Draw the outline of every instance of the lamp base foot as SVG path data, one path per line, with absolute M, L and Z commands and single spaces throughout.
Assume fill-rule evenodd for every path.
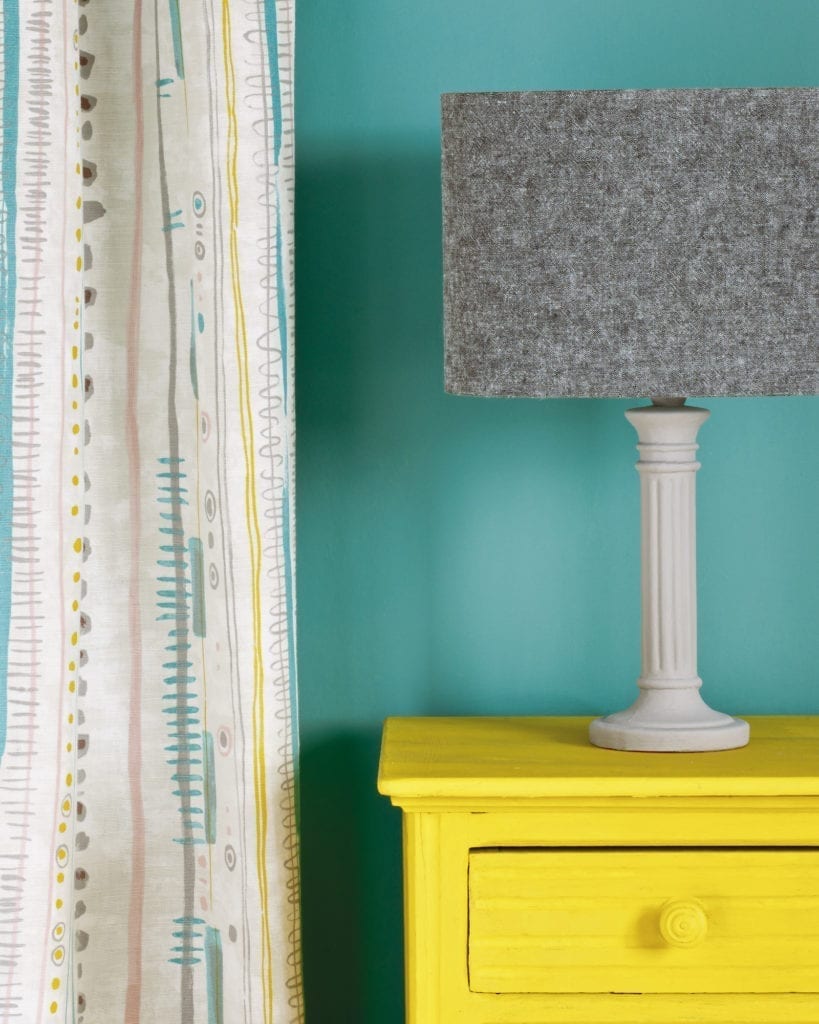
M 747 722 L 715 711 L 704 702 L 695 688 L 681 690 L 644 690 L 636 702 L 628 709 L 593 721 L 590 726 L 589 737 L 592 745 L 615 750 L 655 752 L 701 752 L 734 749 L 749 744 L 750 728 Z

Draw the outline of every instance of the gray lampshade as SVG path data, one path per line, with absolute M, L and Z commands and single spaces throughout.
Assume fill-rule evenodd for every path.
M 473 395 L 534 396 L 776 395 L 817 393 L 819 384 L 817 205 L 819 88 L 586 91 L 450 94 L 442 96 L 442 165 L 444 228 L 446 387 L 453 392 Z

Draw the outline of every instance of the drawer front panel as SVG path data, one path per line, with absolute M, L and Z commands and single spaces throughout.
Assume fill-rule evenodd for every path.
M 468 962 L 471 991 L 488 993 L 819 993 L 819 850 L 773 850 L 520 850 L 472 850 L 469 859 L 469 919 Z

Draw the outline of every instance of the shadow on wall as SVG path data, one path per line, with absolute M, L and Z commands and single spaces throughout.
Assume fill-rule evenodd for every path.
M 302 788 L 301 832 L 302 842 L 303 929 L 306 1013 L 309 1024 L 359 1024 L 367 1020 L 399 1023 L 403 1018 L 403 970 L 401 844 L 400 813 L 374 790 L 381 730 L 339 734 L 323 742 L 304 744 L 300 757 Z
M 440 171 L 437 138 L 413 150 L 339 153 L 300 148 L 296 183 L 298 575 L 303 943 L 308 1024 L 401 1024 L 403 1000 L 400 812 L 375 792 L 381 721 L 389 714 L 576 713 L 598 653 L 628 634 L 615 616 L 595 616 L 623 574 L 595 533 L 595 522 L 606 524 L 609 481 L 619 475 L 636 508 L 631 443 L 622 445 L 621 461 L 606 459 L 610 417 L 626 422 L 609 408 L 577 402 L 488 402 L 447 397 L 443 385 Z M 604 567 L 602 583 L 578 566 L 589 549 Z M 586 643 L 588 617 L 599 617 L 596 646 Z
M 347 717 L 350 703 L 374 716 L 396 713 L 526 713 L 599 711 L 592 687 L 608 655 L 627 667 L 620 682 L 626 693 L 638 670 L 638 497 L 632 431 L 623 417 L 624 401 L 482 400 L 448 396 L 443 386 L 440 172 L 437 148 L 428 155 L 404 152 L 345 155 L 301 152 L 297 188 L 297 308 L 299 596 L 302 723 L 309 733 L 314 707 L 321 720 Z M 425 685 L 433 707 L 419 708 Z M 594 644 L 589 643 L 589 622 L 595 622 Z
M 375 791 L 380 739 L 380 709 L 365 691 L 391 656 L 380 656 L 380 644 L 392 645 L 392 657 L 401 657 L 389 622 L 402 617 L 405 633 L 414 633 L 404 592 L 417 586 L 400 564 L 421 554 L 410 536 L 389 544 L 395 564 L 382 554 L 384 523 L 400 527 L 401 516 L 390 506 L 394 497 L 406 504 L 407 476 L 429 413 L 411 395 L 441 396 L 440 359 L 440 192 L 437 148 L 425 159 L 400 153 L 312 151 L 305 144 L 298 152 L 296 190 L 297 365 L 299 649 L 301 741 L 300 764 L 303 942 L 306 1013 L 309 1024 L 399 1024 L 404 1015 L 400 813 Z M 385 600 L 378 576 L 393 573 L 392 595 Z M 347 726 L 355 710 L 369 722 L 366 729 Z
M 436 141 L 427 158 L 414 151 L 358 148 L 349 153 L 301 148 L 296 178 L 296 260 L 299 344 L 297 348 L 297 373 L 311 385 L 299 392 L 299 417 L 309 429 L 352 432 L 362 423 L 356 417 L 365 411 L 370 417 L 389 407 L 392 397 L 415 389 L 419 371 L 440 392 L 442 376 L 437 354 L 441 349 L 440 321 L 441 270 L 439 154 Z M 382 404 L 373 409 L 371 387 L 377 382 Z

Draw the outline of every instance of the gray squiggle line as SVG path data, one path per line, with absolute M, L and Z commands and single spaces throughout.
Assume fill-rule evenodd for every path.
M 295 666 L 290 664 L 289 638 L 287 628 L 288 611 L 286 597 L 282 591 L 289 583 L 281 576 L 287 569 L 282 563 L 282 517 L 274 507 L 274 515 L 265 517 L 263 553 L 276 556 L 265 576 L 273 585 L 273 603 L 269 610 L 270 632 L 277 631 L 267 649 L 273 669 L 272 681 L 277 701 L 275 719 L 281 722 L 278 735 L 279 772 L 283 777 L 279 807 L 284 814 L 280 821 L 285 833 L 285 847 L 291 855 L 283 863 L 287 876 L 289 932 L 287 937 L 290 947 L 287 962 L 291 970 L 285 983 L 290 991 L 289 1001 L 296 1024 L 304 1018 L 301 969 L 298 840 L 295 831 L 295 769 L 293 755 L 293 720 L 290 685 Z M 263 187 L 258 200 L 265 213 L 265 238 L 258 241 L 258 264 L 264 271 L 277 269 L 281 253 L 274 251 L 274 228 L 280 230 L 281 205 L 279 189 L 280 169 L 272 166 L 272 108 L 267 89 L 263 87 L 261 94 L 265 116 L 255 121 L 253 127 L 263 140 L 262 154 L 254 153 L 252 162 L 261 169 L 256 181 Z M 273 366 L 274 350 L 281 361 L 282 349 L 270 342 L 287 328 L 278 322 L 277 293 L 279 274 L 265 273 L 262 277 L 264 300 L 260 307 L 267 329 L 257 340 L 257 348 L 264 356 L 260 368 L 266 384 L 257 393 L 263 404 L 260 414 L 272 426 L 263 428 L 269 431 L 280 426 L 279 414 L 284 405 L 273 397 L 286 383 Z M 259 451 L 260 459 L 265 458 L 271 492 L 281 494 L 281 509 L 290 471 L 289 434 L 285 413 L 284 454 L 280 463 L 267 436 Z M 269 77 L 269 66 L 266 60 L 266 35 L 252 28 L 245 38 L 256 37 L 261 81 L 265 84 Z M 266 13 L 261 0 L 246 0 L 244 13 L 263 27 Z M 283 467 L 283 474 L 276 473 L 279 466 Z
M 176 405 L 176 383 L 178 347 L 173 232 L 166 230 L 163 234 L 168 294 L 169 336 L 168 405 L 167 413 L 169 450 L 173 465 L 179 465 L 179 432 Z M 156 105 L 160 190 L 163 224 L 170 224 L 171 220 L 160 90 L 155 89 Z M 195 860 L 193 845 L 187 843 L 182 845 L 183 871 L 183 916 L 187 921 L 194 917 Z M 193 967 L 183 962 L 180 966 L 180 1024 L 194 1024 Z M 176 629 L 187 629 L 186 581 L 184 569 L 179 558 L 173 569 L 178 607 L 185 609 L 177 618 Z M 186 676 L 184 644 L 175 653 L 175 674 L 179 681 L 176 686 L 177 703 L 185 702 L 185 685 L 181 680 Z M 189 822 L 191 805 L 190 782 L 180 776 L 179 782 L 180 798 L 183 819 Z M 159 45 L 159 23 L 158 0 L 154 0 L 155 78 L 162 78 Z M 182 510 L 180 496 L 176 489 L 171 490 L 170 510 L 180 523 Z

